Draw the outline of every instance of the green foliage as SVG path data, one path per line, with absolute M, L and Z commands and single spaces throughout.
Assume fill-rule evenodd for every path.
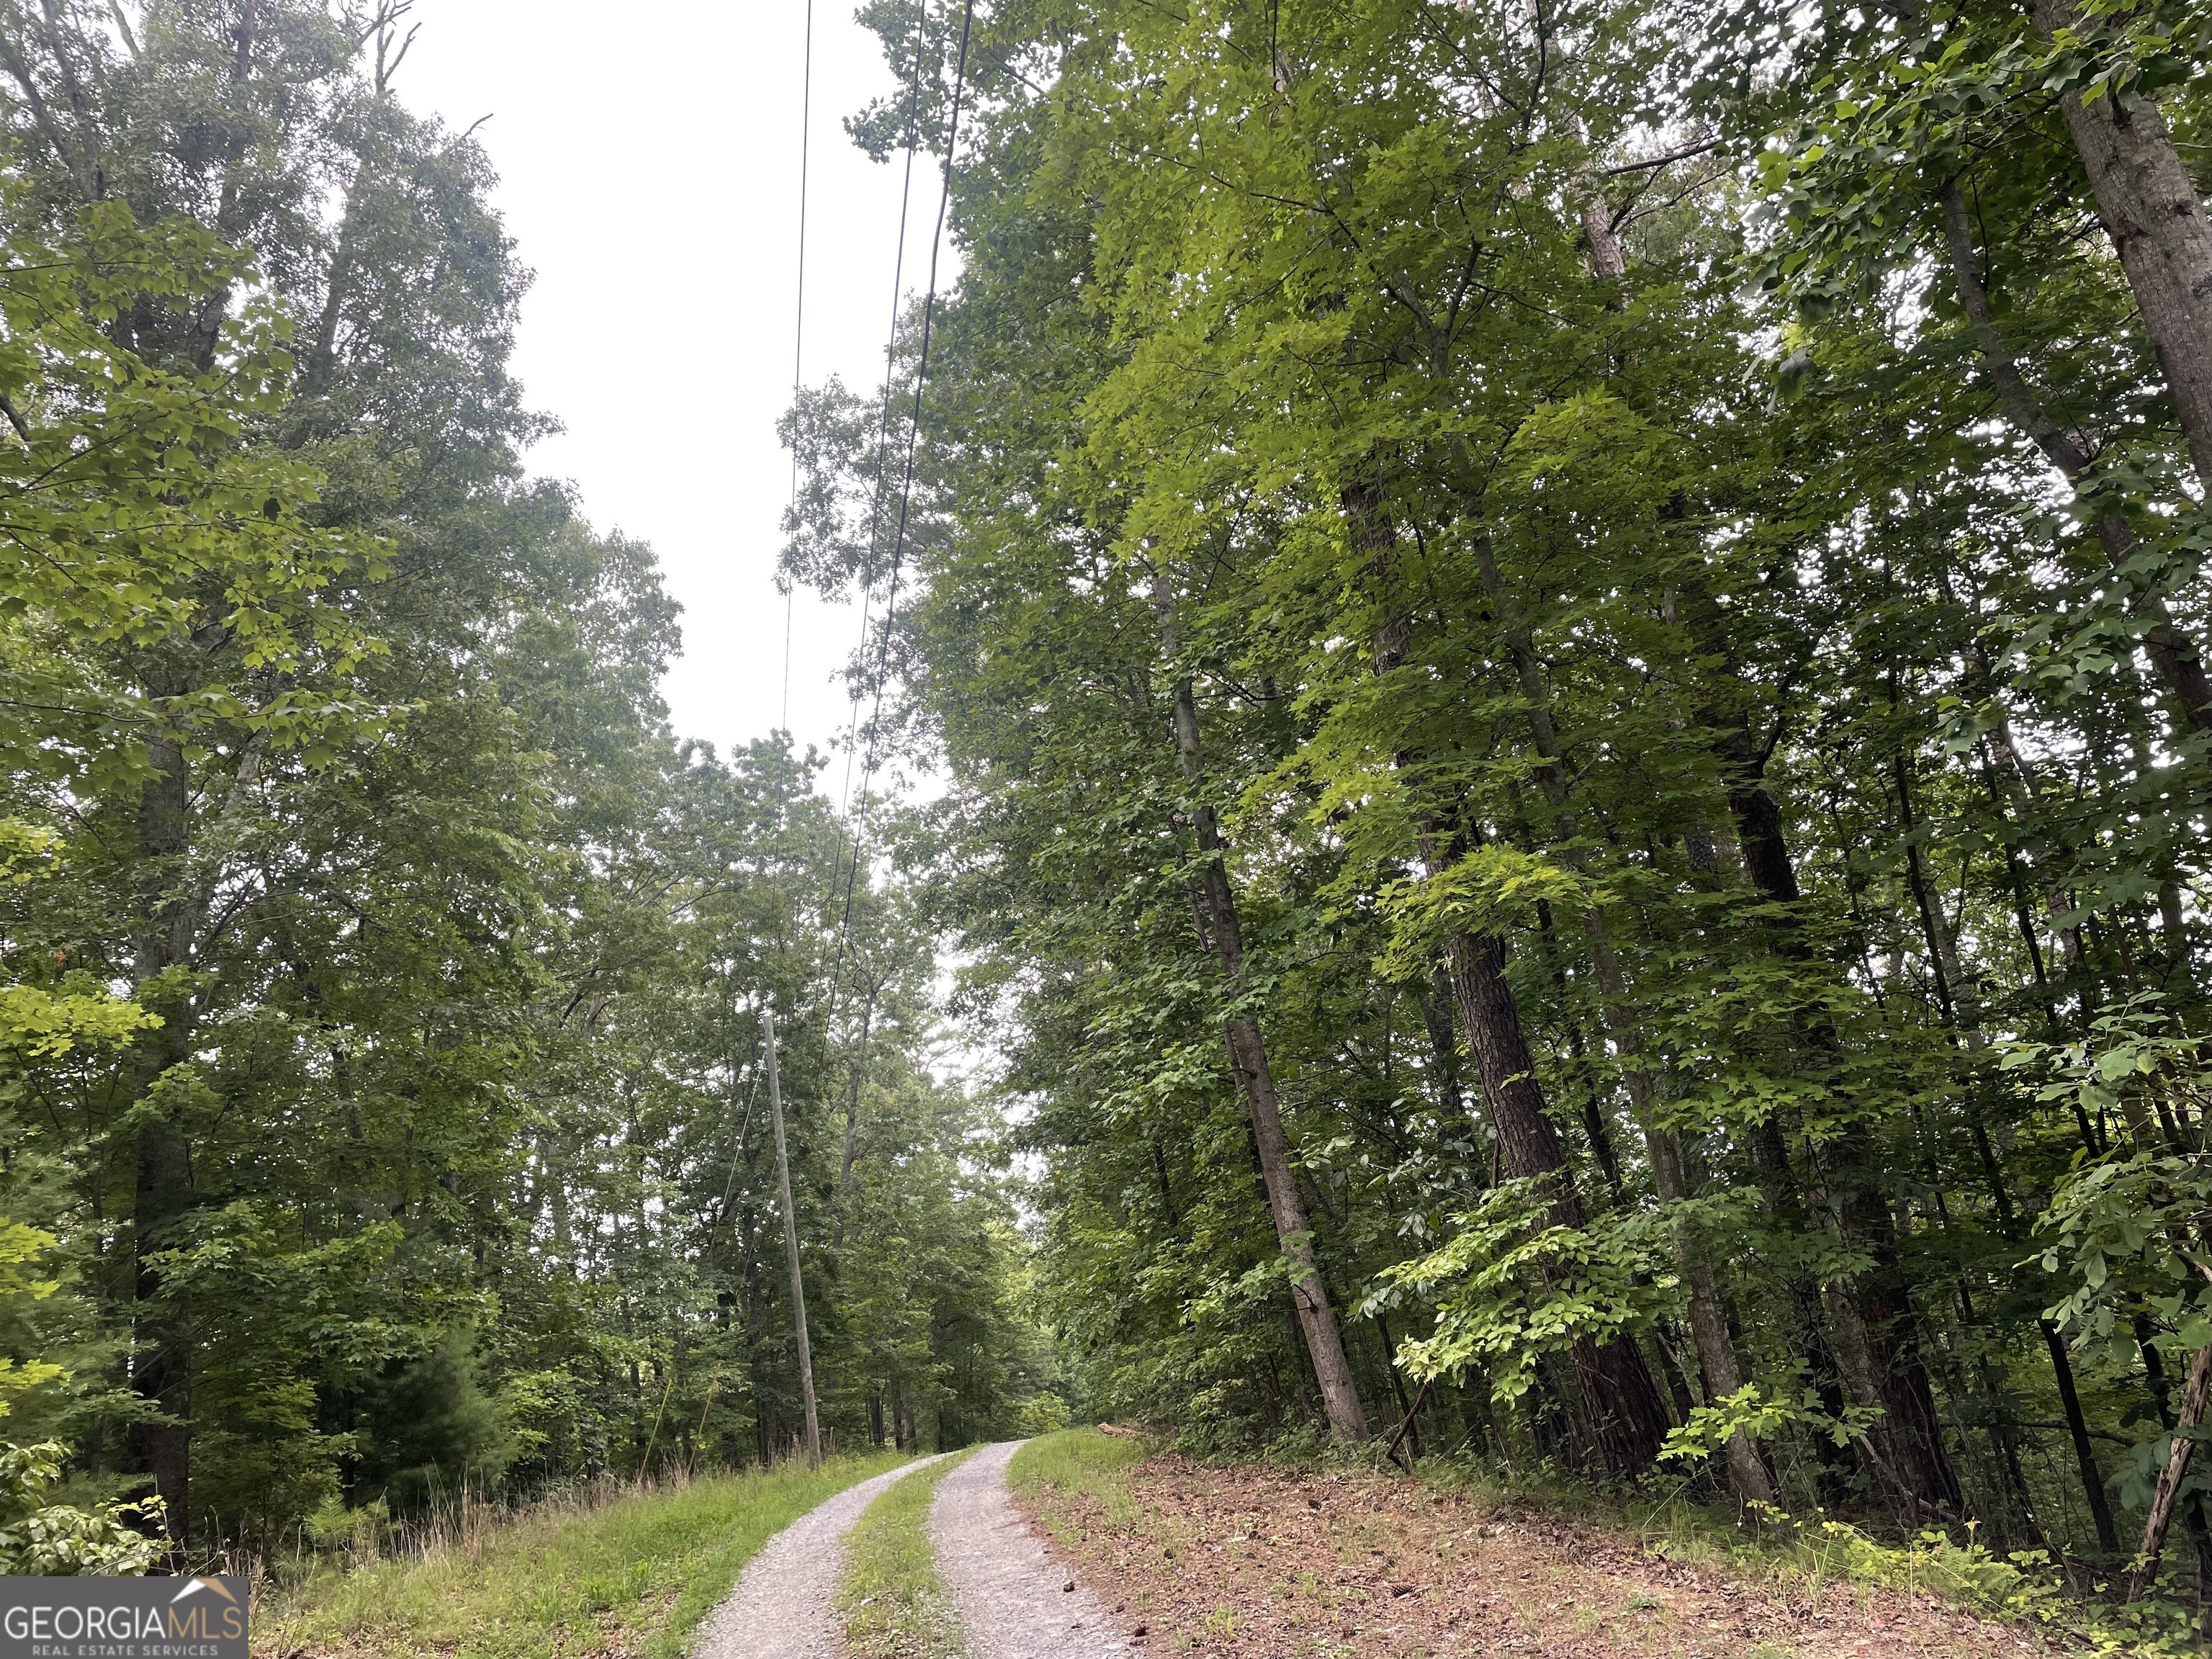
M 1297 1442 L 1316 1421 L 1313 1376 L 1255 1156 L 1250 1079 L 1224 1030 L 1260 1034 L 1309 1234 L 1366 1410 L 1486 1466 L 1603 1476 L 1619 1458 L 1608 1418 L 1638 1408 L 1686 1492 L 1758 1489 L 2005 1600 L 2033 1551 L 2087 1589 L 2140 1530 L 2143 1469 L 2165 1456 L 2178 1368 L 2201 1344 L 2198 1044 L 2207 1005 L 2203 739 L 2178 690 L 2167 623 L 2194 652 L 2205 620 L 2199 487 L 2141 304 L 2092 195 L 2064 99 L 2157 114 L 2191 157 L 2209 121 L 2199 12 L 2161 4 L 1809 10 L 1603 3 L 1557 8 L 1030 0 L 982 19 L 952 197 L 964 274 L 936 314 L 897 622 L 874 641 L 901 669 L 896 727 L 947 780 L 917 863 L 963 963 L 958 1005 L 1000 1048 L 1038 1220 L 1035 1293 L 1085 1409 L 1164 1424 L 1207 1450 Z M 786 428 L 803 475 L 783 572 L 845 598 L 884 584 L 869 539 L 878 410 L 833 386 L 800 398 Z M 867 16 L 938 115 L 951 90 L 943 17 L 885 0 Z M 1243 971 L 1224 972 L 1211 886 L 1236 907 Z M 908 118 L 888 100 L 855 126 L 882 153 Z M 1649 1376 L 1641 1407 L 1594 1378 Z
M 1390 930 L 1390 945 L 1376 964 L 1379 971 L 1393 978 L 1421 980 L 1435 972 L 1449 938 L 1468 933 L 1496 933 L 1536 921 L 1540 904 L 1549 913 L 1576 918 L 1613 896 L 1575 871 L 1546 857 L 1503 847 L 1484 847 L 1420 880 L 1385 884 L 1376 896 L 1380 914 Z
M 769 738 L 725 756 L 671 734 L 656 684 L 679 639 L 650 550 L 583 524 L 567 486 L 526 479 L 522 453 L 550 422 L 526 410 L 507 367 L 526 272 L 491 205 L 491 160 L 474 138 L 409 112 L 379 77 L 378 28 L 313 0 L 130 14 L 71 0 L 34 14 L 0 6 L 7 137 L 0 181 L 0 1391 L 19 1433 L 66 1446 L 70 1489 L 102 1499 L 158 1486 L 186 1559 L 238 1549 L 298 1571 L 310 1535 L 332 1551 L 375 1547 L 483 1493 L 771 1462 L 787 1451 L 799 1399 L 761 1075 L 763 1012 L 775 1009 L 823 1415 L 842 1443 L 954 1444 L 1006 1430 L 1055 1378 L 1028 1310 L 996 1103 L 934 1075 L 933 924 L 864 860 L 816 787 L 824 760 Z
M 1804 1425 L 1831 1433 L 1839 1444 L 1848 1443 L 1853 1425 L 1832 1423 L 1785 1400 L 1764 1398 L 1756 1384 L 1750 1384 L 1692 1410 L 1670 1435 L 1659 1459 L 1691 1467 L 1722 1454 L 1733 1437 L 1741 1433 L 1757 1443 L 1781 1438 L 1795 1425 Z M 1863 1417 L 1856 1426 L 1862 1433 L 1867 1425 Z
M 161 1559 L 160 1545 L 137 1526 L 142 1518 L 159 1522 L 159 1504 L 106 1504 L 92 1510 L 46 1501 L 58 1480 L 68 1449 L 56 1443 L 0 1447 L 0 1568 L 15 1576 L 137 1576 L 149 1571 Z
M 173 12 L 131 42 L 88 0 L 9 29 L 0 540 L 0 1382 L 19 1431 L 68 1446 L 73 1480 L 101 1499 L 159 1476 L 189 1547 L 380 1541 L 486 1480 L 520 1487 L 774 1460 L 801 1421 L 761 1064 L 775 1012 L 823 1410 L 842 1442 L 940 1448 L 1097 1413 L 1169 1425 L 1208 1450 L 1309 1443 L 1318 1402 L 1281 1232 L 1312 1251 L 1365 1413 L 1474 1462 L 1613 1480 L 1664 1456 L 1686 1497 L 1754 1491 L 2011 1613 L 2043 1616 L 2033 1552 L 2086 1588 L 2125 1549 L 2175 1416 L 2174 1372 L 2207 1344 L 2205 737 L 2185 672 L 2205 625 L 2203 494 L 2147 305 L 2092 193 L 2072 116 L 2114 109 L 2195 157 L 2212 122 L 2201 9 L 2158 3 L 1856 11 L 1577 0 L 1562 9 L 1392 0 L 1013 0 L 978 19 L 951 198 L 963 275 L 936 309 L 927 386 L 908 330 L 894 343 L 894 410 L 830 385 L 802 394 L 785 426 L 801 471 L 781 576 L 867 605 L 859 689 L 887 664 L 881 738 L 945 786 L 928 807 L 842 823 L 782 738 L 721 754 L 671 738 L 654 688 L 677 636 L 651 558 L 522 474 L 533 417 L 505 368 L 523 283 L 477 143 L 410 116 L 375 79 L 372 40 L 312 0 Z M 878 0 L 866 13 L 910 94 L 854 123 L 878 154 L 950 117 L 955 49 L 944 9 Z M 635 1557 L 563 1588 L 560 1620 L 650 1599 Z M 899 567 L 884 558 L 884 458 L 915 440 Z M 945 1020 L 994 1065 L 947 1082 Z M 507 1610 L 486 1626 L 541 1642 L 557 1620 Z
M 1383 1270 L 1367 1311 L 1419 1297 L 1436 1307 L 1433 1334 L 1405 1340 L 1394 1358 L 1410 1375 L 1425 1381 L 1475 1374 L 1488 1376 L 1494 1398 L 1502 1402 L 1517 1400 L 1537 1385 L 1542 1360 L 1584 1343 L 1607 1344 L 1651 1321 L 1673 1304 L 1679 1281 L 1669 1269 L 1672 1218 L 1662 1212 L 1638 1212 L 1598 1228 L 1574 1228 L 1545 1222 L 1556 1200 L 1549 1182 L 1509 1181 L 1483 1194 L 1474 1207 L 1449 1218 L 1447 1241 L 1437 1249 Z
M 2125 1344 L 2135 1337 L 2124 1322 L 2147 1304 L 2172 1329 L 2176 1346 L 2185 1355 L 2212 1343 L 2212 1261 L 2206 1259 L 2205 1229 L 2212 1220 L 2212 1178 L 2201 1156 L 2163 1157 L 2146 1152 L 2090 1165 L 2066 1182 L 2045 1222 L 2051 1240 L 2041 1260 L 2045 1270 L 2074 1282 L 2070 1295 L 2049 1311 L 2051 1317 L 2075 1330 L 2077 1341 Z

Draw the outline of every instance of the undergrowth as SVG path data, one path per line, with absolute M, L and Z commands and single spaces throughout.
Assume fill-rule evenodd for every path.
M 2088 1654 L 2202 1655 L 2205 1644 L 2190 1610 L 2172 1601 L 2154 1598 L 2130 1606 L 2107 1594 L 2125 1575 L 2106 1572 L 2079 1586 L 2068 1583 L 2064 1570 L 2043 1549 L 1996 1552 L 1968 1536 L 1965 1542 L 1937 1528 L 1923 1529 L 1903 1542 L 1885 1540 L 1853 1524 L 1824 1516 L 1808 1521 L 1772 1511 L 1755 1525 L 1732 1525 L 1707 1510 L 1675 1500 L 1632 1508 L 1646 1553 L 1666 1559 L 1723 1563 L 1741 1576 L 1798 1581 L 1816 1595 L 1823 1582 L 1841 1581 L 1917 1592 L 1966 1607 L 1990 1619 L 2033 1626 L 2057 1642 Z
M 895 1454 L 833 1458 L 817 1472 L 794 1462 L 769 1470 L 698 1476 L 688 1481 L 629 1491 L 589 1508 L 557 1499 L 520 1512 L 507 1522 L 425 1542 L 401 1558 L 348 1570 L 328 1565 L 301 1583 L 258 1595 L 253 1618 L 255 1654 L 344 1656 L 344 1659 L 525 1659 L 610 1650 L 677 1659 L 700 1620 L 728 1592 L 744 1565 L 771 1535 L 836 1492 L 904 1461 Z
M 2109 1594 L 2125 1576 L 2112 1571 L 2069 1581 L 2080 1564 L 2061 1564 L 2043 1549 L 1997 1552 L 1978 1542 L 1970 1524 L 1963 1539 L 1932 1528 L 1899 1541 L 1822 1514 L 1808 1519 L 1771 1510 L 1750 1518 L 1689 1500 L 1687 1481 L 1675 1480 L 1661 1497 L 1610 1498 L 1564 1480 L 1501 1480 L 1492 1468 L 1465 1458 L 1443 1455 L 1417 1464 L 1414 1479 L 1494 1504 L 1521 1503 L 1600 1525 L 1629 1524 L 1653 1557 L 1723 1567 L 1747 1580 L 1802 1585 L 1811 1597 L 1826 1583 L 1864 1584 L 1925 1595 L 1996 1620 L 2033 1626 L 2054 1642 L 2087 1654 L 2199 1655 L 2207 1650 L 2191 1611 L 2173 1601 L 2154 1598 L 2128 1607 Z
M 938 1571 L 927 1522 L 938 1483 L 969 1454 L 946 1456 L 894 1482 L 870 1504 L 847 1539 L 847 1560 L 835 1598 L 849 1653 L 862 1659 L 963 1659 L 966 1650 L 960 1623 Z

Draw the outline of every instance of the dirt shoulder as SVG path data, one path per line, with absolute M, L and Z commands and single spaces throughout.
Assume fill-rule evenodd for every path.
M 1727 1566 L 1663 1559 L 1626 1532 L 1379 1477 L 1304 1474 L 1259 1466 L 1212 1468 L 1166 1453 L 1089 1479 L 1015 1470 L 1021 1503 L 1146 1651 L 1247 1659 L 1483 1654 L 1527 1659 L 1905 1659 L 1905 1656 L 2010 1656 L 2058 1651 L 2034 1632 L 1990 1623 L 1919 1595 L 1857 1583 L 1793 1577 L 1760 1581 Z

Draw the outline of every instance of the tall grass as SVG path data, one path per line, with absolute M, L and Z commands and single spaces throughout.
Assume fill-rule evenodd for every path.
M 543 1659 L 609 1650 L 675 1659 L 705 1613 L 726 1595 L 744 1565 L 772 1534 L 840 1490 L 905 1461 L 896 1454 L 833 1458 L 818 1472 L 794 1462 L 769 1470 L 706 1475 L 648 1486 L 602 1483 L 553 1494 L 517 1512 L 462 1501 L 409 1531 L 385 1559 L 343 1569 L 326 1567 L 291 1588 L 270 1590 L 254 1607 L 256 1654 L 332 1656 L 332 1659 L 408 1659 L 433 1654 L 454 1659 Z
M 966 1650 L 961 1625 L 938 1571 L 928 1520 L 939 1482 L 969 1455 L 964 1452 L 947 1456 L 895 1482 L 872 1503 L 847 1539 L 847 1562 L 835 1597 L 849 1654 L 870 1659 L 963 1659 Z

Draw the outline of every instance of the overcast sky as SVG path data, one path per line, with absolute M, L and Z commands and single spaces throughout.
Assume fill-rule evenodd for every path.
M 806 0 L 418 0 L 419 35 L 395 82 L 409 106 L 462 127 L 489 115 L 479 133 L 501 177 L 495 200 L 537 280 L 524 305 L 514 366 L 532 404 L 566 425 L 528 457 L 534 472 L 574 481 L 592 523 L 649 541 L 684 611 L 684 653 L 665 685 L 677 731 L 730 748 L 777 726 L 783 696 L 785 607 L 771 580 L 790 469 L 774 427 L 791 393 L 797 279 L 800 112 Z M 851 386 L 879 381 L 892 289 L 900 175 L 861 156 L 844 134 L 842 118 L 894 87 L 875 39 L 852 21 L 853 0 L 815 0 L 804 376 L 811 384 L 835 371 Z M 827 747 L 848 719 L 843 690 L 829 678 L 850 653 L 859 619 L 849 607 L 823 607 L 799 596 L 793 616 L 788 722 L 799 741 Z M 921 285 L 939 179 L 925 159 L 916 168 L 906 283 Z

